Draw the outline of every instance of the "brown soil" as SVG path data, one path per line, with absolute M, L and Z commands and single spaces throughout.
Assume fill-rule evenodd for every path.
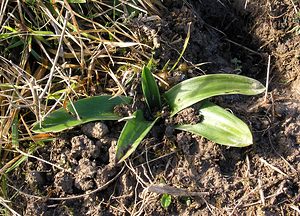
M 255 143 L 250 147 L 240 149 L 221 146 L 185 132 L 178 133 L 169 128 L 170 121 L 185 122 L 198 122 L 194 108 L 185 109 L 176 119 L 166 119 L 160 123 L 142 143 L 136 152 L 127 163 L 116 166 L 114 162 L 116 141 L 123 125 L 116 122 L 92 123 L 61 134 L 55 142 L 39 149 L 34 155 L 60 167 L 55 167 L 42 161 L 30 158 L 23 168 L 15 172 L 11 179 L 10 186 L 20 189 L 13 208 L 24 215 L 255 215 L 300 215 L 300 189 L 300 106 L 300 36 L 295 30 L 300 21 L 296 14 L 300 7 L 298 2 L 290 0 L 278 1 L 274 0 L 266 1 L 259 0 L 245 1 L 236 0 L 231 2 L 213 0 L 211 1 L 193 1 L 189 4 L 182 1 L 163 1 L 168 11 L 164 11 L 160 21 L 147 23 L 136 20 L 133 25 L 158 32 L 155 40 L 159 47 L 155 54 L 161 68 L 171 58 L 171 65 L 178 57 L 188 30 L 188 23 L 191 22 L 191 36 L 189 45 L 184 57 L 188 68 L 174 72 L 168 81 L 174 83 L 186 78 L 208 73 L 229 73 L 242 74 L 265 82 L 269 55 L 271 56 L 269 90 L 266 100 L 262 96 L 254 97 L 234 96 L 218 97 L 213 100 L 219 104 L 230 109 L 252 127 Z M 166 209 L 162 208 L 160 202 L 161 194 L 150 191 L 174 194 L 171 205 Z M 211 62 L 196 69 L 191 66 L 204 62 Z M 156 186 L 160 183 L 164 183 L 171 187 Z M 17 191 L 10 189 L 11 195 Z

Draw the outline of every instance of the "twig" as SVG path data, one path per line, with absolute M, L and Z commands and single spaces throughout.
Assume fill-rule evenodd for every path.
M 262 183 L 260 179 L 258 179 L 259 192 L 261 200 L 261 202 L 264 207 L 265 204 L 265 198 L 264 193 L 262 187 Z
M 284 184 L 281 184 L 279 188 L 275 193 L 265 197 L 264 200 L 268 200 L 269 199 L 277 196 L 284 192 L 283 188 L 284 186 Z M 253 206 L 258 204 L 262 204 L 262 202 L 263 201 L 259 200 L 253 203 L 246 204 L 241 207 L 245 208 L 243 207 L 248 207 Z
M 7 1 L 1 1 L 0 14 L 0 26 L 2 26 L 0 29 L 1 32 L 2 29 L 4 25 L 5 26 L 4 22 L 3 25 L 2 25 L 2 21 L 4 17 L 4 15 L 6 15 L 8 14 L 4 11 L 8 8 L 7 7 L 9 0 L 5 0 Z M 16 9 L 15 7 L 14 11 Z
M 296 211 L 299 215 L 300 213 L 300 209 L 298 207 L 294 205 L 290 205 L 289 207 Z
M 262 158 L 258 159 L 264 164 L 266 165 L 277 172 L 287 177 L 289 176 L 278 168 L 272 165 Z
M 268 91 L 269 83 L 270 68 L 270 65 L 271 57 L 269 54 L 268 59 L 268 63 L 267 72 L 266 85 L 266 89 L 265 93 L 264 102 L 268 101 L 267 100 Z
M 22 25 L 25 25 L 24 16 L 23 18 L 22 8 L 21 1 L 19 0 L 17 1 L 19 14 Z
M 52 76 L 53 78 L 55 68 L 58 60 L 62 44 L 62 43 L 66 29 L 67 25 L 68 18 L 69 14 L 68 11 L 66 11 L 65 18 L 63 25 L 63 26 L 62 30 L 61 35 L 58 46 L 55 58 L 53 62 L 53 64 L 51 68 L 48 80 L 45 87 L 39 97 L 40 100 L 42 100 L 50 85 L 52 81 Z
M 294 2 L 293 0 L 290 0 L 293 6 L 296 13 L 298 13 L 298 11 L 297 7 Z
M 250 195 L 255 192 L 258 188 L 259 187 L 256 187 L 248 193 L 243 196 L 234 207 L 231 213 L 229 214 L 230 216 L 233 215 L 238 206 L 240 206 L 243 201 Z
M 18 152 L 22 155 L 26 156 L 30 158 L 33 158 L 39 161 L 43 162 L 59 169 L 66 172 L 73 174 L 70 170 L 67 170 L 57 165 L 43 159 L 29 154 L 20 150 L 21 149 L 16 148 L 17 152 Z
M 261 53 L 258 52 L 251 49 L 240 44 L 229 39 L 224 39 L 227 41 L 235 45 L 245 49 L 246 50 L 257 55 L 261 56 Z
M 165 157 L 167 157 L 173 154 L 178 152 L 179 151 L 176 151 L 169 153 L 161 156 L 148 161 L 143 163 L 136 166 L 134 167 L 136 168 L 143 165 L 148 163 L 149 164 L 157 160 L 161 159 Z
M 248 1 L 249 0 L 246 0 L 244 6 L 245 11 L 247 9 Z
M 268 131 L 268 137 L 269 143 L 271 146 L 276 155 L 278 155 L 288 166 L 293 172 L 297 173 L 297 171 L 284 157 L 277 152 L 272 142 L 271 137 L 271 133 L 269 129 Z
M 21 155 L 18 156 L 13 158 L 13 159 L 6 163 L 5 164 L 2 168 L 1 166 L 0 172 L 0 176 L 4 173 L 6 173 L 4 172 L 12 166 L 12 164 L 13 164 L 22 157 L 21 156 Z

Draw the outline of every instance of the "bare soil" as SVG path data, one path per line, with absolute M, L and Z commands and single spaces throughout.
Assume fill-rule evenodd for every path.
M 158 45 L 154 57 L 158 60 L 161 69 L 170 58 L 172 65 L 179 56 L 188 30 L 188 23 L 191 23 L 191 38 L 182 63 L 184 68 L 176 71 L 166 80 L 172 84 L 193 76 L 212 73 L 229 73 L 240 74 L 255 78 L 265 83 L 269 66 L 270 71 L 269 90 L 265 101 L 263 94 L 257 97 L 233 96 L 219 97 L 212 99 L 217 103 L 227 108 L 251 126 L 255 142 L 253 146 L 241 149 L 224 147 L 185 132 L 178 133 L 168 126 L 170 121 L 185 122 L 198 122 L 197 114 L 193 108 L 187 109 L 174 119 L 165 118 L 142 143 L 134 155 L 125 164 L 115 165 L 114 158 L 115 146 L 123 124 L 114 122 L 91 123 L 60 134 L 55 142 L 40 148 L 34 155 L 58 166 L 31 158 L 11 176 L 11 185 L 19 191 L 14 203 L 14 209 L 24 215 L 300 215 L 300 209 L 300 82 L 300 35 L 293 29 L 300 25 L 295 12 L 300 9 L 299 2 L 288 0 L 278 1 L 272 0 L 232 1 L 213 1 L 191 1 L 187 4 L 182 1 L 163 1 L 168 10 L 163 9 L 161 20 L 147 22 L 137 19 L 131 24 L 138 29 L 145 29 L 145 36 L 154 29 L 157 34 L 154 39 Z M 160 202 L 161 194 L 156 192 L 173 193 L 171 205 L 166 209 L 162 208 Z M 172 187 L 159 187 L 154 190 L 153 186 L 162 183 Z M 204 62 L 210 62 L 197 68 L 192 65 Z M 17 193 L 11 188 L 10 193 Z M 271 60 L 268 66 L 269 56 Z

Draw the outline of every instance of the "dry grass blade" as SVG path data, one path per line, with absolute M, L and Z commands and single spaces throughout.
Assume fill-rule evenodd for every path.
M 57 50 L 57 52 L 55 56 L 55 58 L 53 62 L 53 66 L 51 68 L 49 76 L 47 83 L 42 92 L 39 96 L 39 100 L 41 100 L 44 96 L 45 94 L 48 90 L 52 81 L 52 79 L 55 69 L 56 64 L 58 60 L 60 52 L 60 48 L 61 48 L 64 35 L 66 28 L 68 17 L 68 12 L 66 12 L 64 23 L 60 38 L 59 43 Z
M 0 26 L 4 27 L 3 26 L 2 21 L 3 23 L 4 16 L 6 12 L 7 6 L 9 2 L 9 0 L 3 0 L 2 2 L 1 0 L 0 13 Z
M 0 4 L 0 120 L 1 167 L 0 171 L 3 175 L 7 170 L 13 171 L 28 158 L 39 159 L 40 162 L 46 163 L 48 162 L 31 154 L 38 149 L 40 144 L 53 137 L 50 133 L 40 137 L 31 131 L 33 122 L 41 120 L 56 109 L 81 98 L 93 95 L 112 93 L 116 95 L 126 94 L 127 89 L 132 83 L 137 72 L 141 70 L 141 66 L 150 57 L 151 46 L 142 43 L 135 29 L 129 28 L 127 24 L 134 16 L 147 13 L 149 7 L 156 11 L 156 5 L 150 5 L 145 1 L 118 1 L 115 5 L 110 1 L 89 1 L 84 4 L 74 4 L 67 0 L 59 1 L 16 1 L 2 0 Z M 12 209 L 11 214 L 15 214 Z M 139 3 L 143 3 L 144 7 Z
M 22 215 L 18 213 L 9 206 L 9 205 L 7 204 L 11 202 L 7 200 L 4 200 L 1 196 L 0 199 L 0 205 L 1 205 L 7 209 L 8 209 L 10 213 L 14 216 L 20 216 Z

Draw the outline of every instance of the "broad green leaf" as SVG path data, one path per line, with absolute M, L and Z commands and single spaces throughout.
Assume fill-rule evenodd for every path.
M 127 121 L 122 131 L 118 141 L 117 147 L 116 158 L 116 162 L 120 163 L 130 156 L 135 150 L 143 139 L 148 133 L 154 125 L 159 118 L 160 117 L 156 118 L 153 122 L 146 121 L 143 116 L 143 112 L 141 110 L 137 110 L 133 115 L 133 118 Z
M 167 194 L 163 194 L 163 197 L 162 195 L 160 202 L 161 200 L 161 206 L 166 209 L 170 206 L 171 202 L 171 195 Z
M 159 90 L 156 82 L 155 79 L 150 70 L 148 67 L 144 66 L 142 72 L 142 88 L 145 99 L 148 106 L 151 111 L 154 111 L 155 108 L 161 108 L 161 100 Z
M 222 108 L 210 102 L 204 102 L 201 107 L 199 111 L 200 115 L 204 118 L 201 122 L 193 125 L 180 125 L 175 127 L 175 129 L 186 131 L 202 136 L 216 143 L 228 146 L 239 147 L 243 147 L 251 145 L 253 141 L 251 132 L 248 126 L 241 120 L 229 112 Z
M 235 94 L 254 95 L 262 93 L 266 88 L 258 81 L 254 79 L 239 75 L 227 74 L 213 74 L 211 75 L 205 75 L 189 79 L 182 82 L 176 85 L 169 90 L 164 94 L 164 98 L 165 98 L 172 111 L 171 116 L 188 107 L 200 101 L 208 98 L 213 96 L 231 94 Z
M 82 99 L 81 99 L 73 103 L 76 111 L 74 109 L 71 103 L 68 104 L 66 109 L 61 108 L 51 113 L 41 122 L 36 123 L 33 128 L 33 131 L 37 133 L 50 132 L 59 132 L 70 128 L 78 125 L 93 121 L 100 120 L 117 120 L 121 118 L 113 111 L 115 106 L 123 104 L 127 104 L 131 102 L 131 98 L 122 96 L 114 97 L 107 95 L 103 95 Z

